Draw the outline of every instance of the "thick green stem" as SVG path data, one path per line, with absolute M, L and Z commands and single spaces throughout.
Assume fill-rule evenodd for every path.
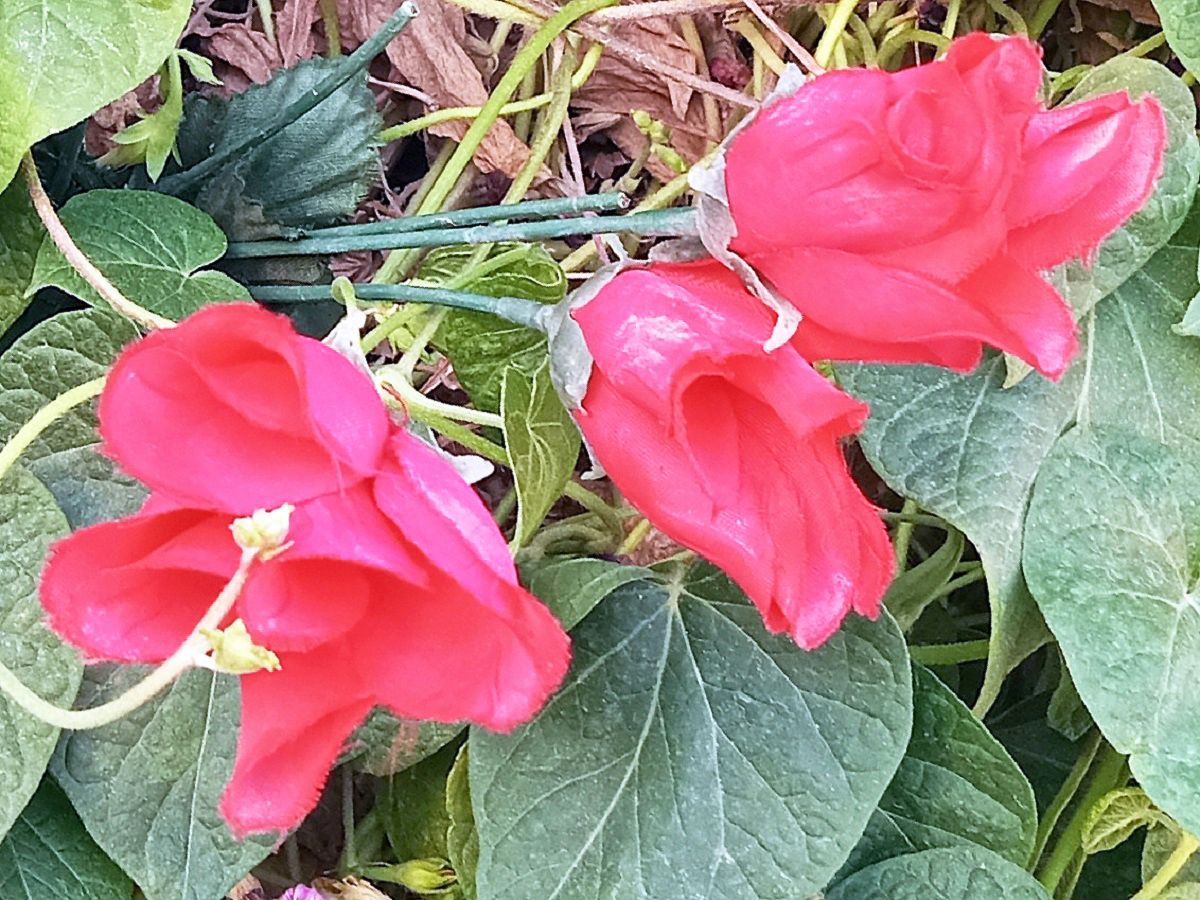
M 927 666 L 954 665 L 987 659 L 990 642 L 986 639 L 945 644 L 918 645 L 910 647 L 910 656 L 916 662 Z
M 534 66 L 554 40 L 577 19 L 591 12 L 614 4 L 615 0 L 573 0 L 548 19 L 519 51 L 449 159 L 439 177 L 425 198 L 419 211 L 425 213 L 440 210 L 486 135 L 499 116 L 502 109 L 512 98 L 524 77 Z M 396 281 L 404 261 L 402 255 L 391 253 L 375 276 L 375 281 L 385 283 Z
M 1033 864 L 1039 861 L 1052 834 L 1061 816 L 1077 792 L 1093 762 L 1100 745 L 1102 737 L 1098 729 L 1093 728 L 1084 743 L 1069 773 L 1039 822 L 1033 850 L 1030 859 Z
M 916 524 L 913 520 L 906 518 L 900 520 L 897 526 L 894 542 L 894 551 L 897 572 L 902 573 L 907 569 L 908 555 L 913 531 Z M 914 499 L 905 499 L 900 515 L 909 516 L 918 515 L 920 507 Z
M 361 300 L 422 303 L 489 313 L 523 326 L 544 331 L 546 314 L 551 307 L 529 299 L 514 297 L 494 297 L 443 288 L 411 285 L 354 284 L 355 295 Z M 276 303 L 319 301 L 331 298 L 329 285 L 256 285 L 250 287 L 251 294 L 257 300 Z
M 144 705 L 173 683 L 183 672 L 192 667 L 207 645 L 201 632 L 215 629 L 233 608 L 259 555 L 258 549 L 243 550 L 237 569 L 191 634 L 171 656 L 143 680 L 115 699 L 96 707 L 84 710 L 64 709 L 48 702 L 31 690 L 7 667 L 0 663 L 0 690 L 30 715 L 55 727 L 76 730 L 94 729 L 115 722 Z
M 507 224 L 488 224 L 456 228 L 431 228 L 403 233 L 344 234 L 332 237 L 312 237 L 293 241 L 277 240 L 230 243 L 226 259 L 324 255 L 373 250 L 389 250 L 510 241 L 535 242 L 567 237 L 611 233 L 622 233 L 646 236 L 688 236 L 697 234 L 697 217 L 693 208 L 678 208 L 617 216 L 558 219 Z
M 1037 875 L 1037 879 L 1052 897 L 1076 855 L 1081 851 L 1081 838 L 1088 814 L 1094 805 L 1108 792 L 1124 783 L 1126 779 L 1126 757 L 1114 749 L 1110 744 L 1104 743 L 1092 768 L 1092 774 L 1087 788 L 1055 842 L 1051 851 Z
M 352 78 L 365 71 L 371 62 L 397 34 L 403 30 L 417 13 L 417 8 L 410 0 L 406 0 L 378 31 L 348 56 L 341 59 L 334 70 L 300 98 L 289 104 L 242 140 L 207 158 L 188 169 L 158 181 L 158 189 L 177 194 L 191 187 L 252 147 L 269 140 L 328 98 Z
M 330 227 L 295 233 L 294 238 L 320 238 L 385 234 L 403 234 L 435 228 L 453 228 L 504 221 L 540 219 L 561 216 L 575 216 L 590 212 L 613 212 L 628 209 L 632 202 L 620 191 L 600 194 L 546 199 L 471 208 L 442 213 L 408 216 L 366 223 Z

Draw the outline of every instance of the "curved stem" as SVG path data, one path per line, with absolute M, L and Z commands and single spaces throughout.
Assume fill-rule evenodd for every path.
M 1087 817 L 1092 807 L 1109 791 L 1123 784 L 1126 779 L 1126 757 L 1114 749 L 1110 744 L 1104 743 L 1096 758 L 1089 785 L 1058 837 L 1049 855 L 1037 875 L 1037 879 L 1051 896 L 1068 870 L 1074 857 L 1081 849 L 1081 838 Z
M 634 552 L 648 534 L 652 526 L 648 519 L 641 519 L 629 533 L 616 552 L 618 556 L 627 556 Z
M 0 480 L 2 480 L 18 459 L 47 428 L 72 409 L 100 394 L 105 384 L 106 376 L 102 376 L 63 392 L 36 412 L 9 440 L 0 451 Z
M 813 55 L 818 65 L 827 69 L 835 48 L 839 45 L 841 38 L 858 3 L 858 0 L 838 0 L 828 24 Z
M 886 522 L 909 523 L 947 530 L 949 523 L 937 516 L 926 514 L 902 511 L 896 512 L 881 510 L 878 515 Z
M 916 522 L 911 517 L 919 514 L 919 504 L 911 498 L 905 498 L 900 515 L 906 517 L 899 519 L 894 541 L 894 551 L 897 572 L 902 573 L 907 569 L 908 557 L 912 535 Z
M 575 481 L 567 481 L 563 494 L 600 518 L 616 534 L 620 535 L 624 534 L 624 523 L 620 514 L 595 494 Z
M 382 380 L 383 385 L 399 399 L 411 411 L 415 407 L 419 407 L 449 419 L 495 428 L 502 428 L 503 420 L 499 415 L 482 410 L 448 404 L 430 398 L 423 394 L 403 377 Z
M 124 296 L 85 255 L 75 243 L 55 211 L 52 203 L 44 189 L 31 153 L 27 153 L 22 160 L 21 167 L 34 208 L 55 245 L 63 255 L 71 267 L 118 313 L 148 328 L 172 327 L 175 323 L 171 320 L 145 309 Z
M 1169 886 L 1171 881 L 1180 871 L 1200 846 L 1200 840 L 1189 833 L 1183 832 L 1176 847 L 1157 873 L 1135 894 L 1131 900 L 1152 900 L 1157 897 Z
M 1034 864 L 1041 858 L 1050 837 L 1060 817 L 1080 787 L 1099 749 L 1102 737 L 1098 729 L 1093 728 L 1062 785 L 1049 805 L 1038 824 L 1034 847 L 1031 856 L 1031 860 Z
M 216 628 L 234 606 L 258 557 L 258 549 L 244 549 L 237 569 L 190 635 L 170 657 L 144 679 L 113 700 L 96 707 L 84 710 L 64 709 L 48 702 L 31 690 L 7 667 L 0 663 L 0 690 L 30 715 L 55 727 L 76 730 L 92 729 L 109 724 L 131 713 L 151 700 L 194 664 L 196 657 L 207 644 L 199 632 Z

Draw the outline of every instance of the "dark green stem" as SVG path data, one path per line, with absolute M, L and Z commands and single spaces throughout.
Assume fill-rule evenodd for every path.
M 417 13 L 417 8 L 410 0 L 406 0 L 381 28 L 351 54 L 341 59 L 335 68 L 311 90 L 284 108 L 244 139 L 205 159 L 185 171 L 161 179 L 156 187 L 160 190 L 176 193 L 186 190 L 250 148 L 269 140 L 328 98 L 352 78 L 365 71 L 370 63 L 409 23 Z
M 578 215 L 590 212 L 611 212 L 627 209 L 632 201 L 620 191 L 600 194 L 548 199 L 479 207 L 448 212 L 408 216 L 367 223 L 354 224 L 307 230 L 297 229 L 289 238 L 325 238 L 351 236 L 410 233 L 435 228 L 449 228 L 492 223 L 507 220 L 539 219 L 560 216 Z
M 1036 863 L 1040 858 L 1062 814 L 1079 789 L 1098 751 L 1102 738 L 1098 729 L 1093 728 L 1084 743 L 1069 773 L 1039 822 L 1033 851 L 1031 855 L 1031 862 Z
M 552 307 L 535 301 L 516 297 L 494 297 L 444 288 L 409 285 L 354 284 L 356 298 L 367 301 L 412 302 L 463 309 L 493 314 L 513 323 L 541 331 L 545 331 L 545 316 Z M 249 289 L 255 300 L 272 303 L 313 302 L 331 299 L 330 287 L 326 285 L 251 285 Z
M 354 234 L 330 237 L 313 237 L 292 241 L 278 240 L 231 243 L 226 254 L 228 259 L 310 255 L 327 255 L 357 251 L 388 250 L 511 241 L 534 242 L 567 237 L 611 233 L 626 233 L 647 236 L 684 236 L 698 233 L 695 209 L 686 207 L 619 216 L 561 219 L 509 224 L 488 224 L 457 228 L 431 228 L 400 234 Z
M 895 523 L 910 523 L 947 530 L 949 526 L 947 522 L 939 517 L 927 514 L 906 512 L 895 512 L 883 510 L 879 513 L 884 522 Z
M 1050 896 L 1054 896 L 1057 887 L 1069 869 L 1073 859 L 1081 850 L 1082 833 L 1089 813 L 1095 804 L 1109 791 L 1122 785 L 1127 780 L 1126 767 L 1126 758 L 1105 741 L 1098 754 L 1092 769 L 1092 776 L 1085 792 L 1077 804 L 1037 875 L 1037 879 L 1046 889 Z

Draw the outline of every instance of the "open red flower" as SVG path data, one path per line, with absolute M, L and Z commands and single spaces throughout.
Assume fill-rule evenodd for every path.
M 630 502 L 668 535 L 719 565 L 747 592 L 772 632 L 786 631 L 805 649 L 826 641 L 850 610 L 874 617 L 892 572 L 892 555 L 884 524 L 849 476 L 839 439 L 861 427 L 867 408 L 833 386 L 788 345 L 768 355 L 762 347 L 772 328 L 771 314 L 720 264 L 709 261 L 622 270 L 573 314 L 595 361 L 577 419 L 593 453 Z
M 727 248 L 745 260 L 804 316 L 793 341 L 808 358 L 934 363 L 962 370 L 975 366 L 985 343 L 1013 353 L 1052 378 L 1062 374 L 1077 346 L 1071 311 L 1039 272 L 1091 251 L 1145 203 L 1160 170 L 1166 137 L 1162 109 L 1151 96 L 1134 103 L 1124 92 L 1047 111 L 1041 102 L 1040 48 L 1023 37 L 999 39 L 978 32 L 955 41 L 942 61 L 894 73 L 861 69 L 828 72 L 764 108 L 731 142 L 724 157 L 724 192 L 736 234 Z
M 93 659 L 155 663 L 176 651 L 237 567 L 239 552 L 228 530 L 232 519 L 260 509 L 293 503 L 287 550 L 254 568 L 231 616 L 243 619 L 255 641 L 277 653 L 282 669 L 242 676 L 242 719 L 235 770 L 222 800 L 222 811 L 237 834 L 290 829 L 310 810 L 348 735 L 377 704 L 407 718 L 473 722 L 504 731 L 530 718 L 566 674 L 568 639 L 548 609 L 520 587 L 505 541 L 478 496 L 434 450 L 390 422 L 372 384 L 338 353 L 293 331 L 287 320 L 253 306 L 233 304 L 206 308 L 170 331 L 155 333 L 122 353 L 100 402 L 101 429 L 108 453 L 149 486 L 152 495 L 138 515 L 81 530 L 53 547 L 40 592 L 53 629 Z

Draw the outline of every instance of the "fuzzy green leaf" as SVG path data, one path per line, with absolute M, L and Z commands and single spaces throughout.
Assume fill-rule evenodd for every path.
M 145 308 L 172 319 L 179 319 L 211 303 L 250 299 L 247 290 L 225 274 L 214 270 L 196 271 L 222 257 L 227 245 L 225 236 L 207 214 L 173 197 L 150 191 L 96 190 L 77 196 L 65 205 L 59 215 L 80 249 L 126 297 Z M 96 292 L 71 266 L 47 237 L 40 249 L 30 290 L 54 285 L 92 304 L 107 306 Z
M 22 184 L 15 184 L 0 192 L 0 334 L 12 325 L 28 304 L 27 290 L 30 284 L 37 254 L 42 242 L 44 231 Z
M 46 779 L 0 845 L 0 895 L 7 900 L 129 900 L 133 891 L 132 881 L 93 842 L 66 797 L 53 781 Z
M 724 577 L 703 566 L 685 580 L 661 584 L 652 577 L 616 589 L 574 632 L 574 663 L 566 683 L 534 721 L 506 736 L 473 729 L 470 741 L 471 794 L 480 843 L 477 889 L 481 900 L 568 899 L 589 897 L 658 898 L 693 896 L 754 898 L 803 897 L 821 888 L 846 858 L 901 759 L 910 729 L 911 681 L 904 642 L 888 617 L 873 623 L 853 616 L 823 647 L 810 653 L 763 629 L 759 614 Z
M 166 694 L 116 723 L 96 730 L 67 733 L 55 754 L 52 769 L 94 839 L 137 883 L 148 900 L 215 900 L 271 852 L 276 839 L 257 835 L 240 842 L 233 837 L 218 810 L 218 799 L 232 771 L 239 720 L 239 689 L 237 679 L 194 669 L 175 683 Z M 96 705 L 114 697 L 146 673 L 139 667 L 103 667 L 89 670 L 80 697 L 82 705 Z
M 477 900 L 476 877 L 479 855 L 479 838 L 472 809 L 469 779 L 469 749 L 466 744 L 459 750 L 446 782 L 446 806 L 450 821 L 447 837 L 448 858 L 457 876 L 458 888 L 463 900 Z
M 524 546 L 537 530 L 569 481 L 579 456 L 581 441 L 579 430 L 559 398 L 550 377 L 549 359 L 545 360 L 530 376 L 514 366 L 506 369 L 503 377 L 501 399 L 504 437 L 512 467 L 518 501 L 518 514 L 514 543 L 517 547 Z
M 78 689 L 83 666 L 76 652 L 51 634 L 43 624 L 44 615 L 37 593 L 38 580 L 50 543 L 68 532 L 67 520 L 42 482 L 21 468 L 13 468 L 0 484 L 0 619 L 0 659 L 27 686 L 52 702 L 69 706 Z M 0 837 L 6 834 L 27 802 L 35 794 L 60 732 L 29 715 L 0 693 Z
M 1027 872 L 999 856 L 978 846 L 929 850 L 892 858 L 860 871 L 835 885 L 824 894 L 825 900 L 959 900 L 1050 900 L 1049 895 Z
M 645 578 L 645 571 L 640 568 L 592 558 L 557 559 L 535 567 L 523 567 L 522 575 L 532 593 L 549 606 L 567 630 L 573 629 L 599 602 L 622 586 Z
M 23 152 L 41 139 L 75 124 L 152 76 L 173 49 L 191 12 L 191 0 L 23 0 L 0 3 L 0 144 L 0 190 L 10 182 Z

